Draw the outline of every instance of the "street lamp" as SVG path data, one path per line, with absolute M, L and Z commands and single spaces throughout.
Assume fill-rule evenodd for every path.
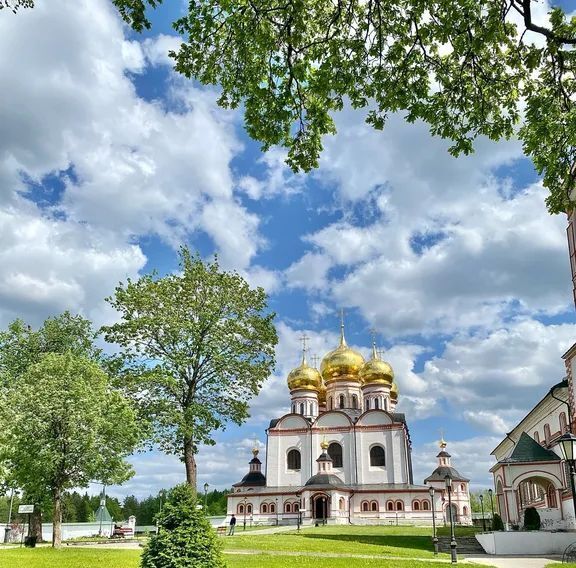
M 558 444 L 561 448 L 562 454 L 565 460 L 569 465 L 570 469 L 570 476 L 572 497 L 575 513 L 575 523 L 576 521 L 576 492 L 574 480 L 575 470 L 576 446 L 576 436 L 570 433 L 564 433 L 558 440 Z
M 479 497 L 480 502 L 481 506 L 482 521 L 483 527 L 483 532 L 486 532 L 486 527 L 484 515 L 483 500 L 484 498 L 482 494 L 480 494 Z
M 435 512 L 435 502 L 434 498 L 435 494 L 435 490 L 434 487 L 429 487 L 429 493 L 431 500 L 432 509 L 433 531 L 433 537 L 434 555 L 437 556 L 438 552 L 438 539 L 436 535 Z
M 279 523 L 279 519 L 278 502 L 278 498 L 275 499 L 276 507 L 275 505 L 276 517 L 276 525 L 277 527 Z
M 204 495 L 205 499 L 204 500 L 205 502 L 204 507 L 205 505 L 205 509 L 207 512 L 207 493 L 209 486 L 210 485 L 206 482 L 203 487 L 204 489 Z
M 299 502 L 298 504 L 298 508 L 297 527 L 297 531 L 300 531 L 301 519 L 301 511 L 300 507 L 301 507 L 300 495 L 298 494 L 296 494 L 296 498 L 297 497 Z
M 490 497 L 491 509 L 491 530 L 494 530 L 494 514 L 493 495 L 493 490 L 490 488 L 488 491 Z
M 454 524 L 452 506 L 451 500 L 452 484 L 452 478 L 447 474 L 444 479 L 445 479 L 445 484 L 448 495 L 448 500 L 449 514 L 451 533 L 451 540 L 450 544 L 451 552 L 451 563 L 456 564 L 457 562 L 457 544 L 455 539 L 454 528 Z
M 246 526 L 246 522 L 247 504 L 247 499 L 245 496 L 243 500 L 244 504 L 243 511 L 244 516 L 243 521 L 243 529 L 245 532 Z

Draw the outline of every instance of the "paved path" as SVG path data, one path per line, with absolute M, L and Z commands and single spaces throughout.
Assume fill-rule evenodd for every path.
M 506 556 L 507 557 L 486 555 L 479 557 L 470 556 L 465 558 L 464 562 L 471 562 L 484 565 L 493 566 L 497 568 L 543 568 L 549 564 L 561 562 L 561 557 L 556 556 L 540 557 L 528 557 L 514 556 L 516 557 Z

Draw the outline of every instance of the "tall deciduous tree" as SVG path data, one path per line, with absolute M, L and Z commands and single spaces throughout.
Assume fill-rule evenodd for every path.
M 132 476 L 132 469 L 125 459 L 134 449 L 138 441 L 136 414 L 130 402 L 118 391 L 112 387 L 108 376 L 95 362 L 69 352 L 64 354 L 49 353 L 38 363 L 30 366 L 20 378 L 2 391 L 0 402 L 0 421 L 5 444 L 0 451 L 0 455 L 7 463 L 12 476 L 18 485 L 39 494 L 49 490 L 53 505 L 53 547 L 61 544 L 62 501 L 63 491 L 76 487 L 86 487 L 91 480 L 101 480 L 110 483 L 120 483 Z
M 273 324 L 274 314 L 268 311 L 266 294 L 262 288 L 252 289 L 238 273 L 221 271 L 217 262 L 206 263 L 183 247 L 180 252 L 180 273 L 160 278 L 153 274 L 120 285 L 109 302 L 119 311 L 121 319 L 117 324 L 103 328 L 107 340 L 121 346 L 126 377 L 125 384 L 155 427 L 153 439 L 164 452 L 178 455 L 185 462 L 187 482 L 196 489 L 196 455 L 199 444 L 213 444 L 212 432 L 224 428 L 228 420 L 240 425 L 248 416 L 248 401 L 258 393 L 274 366 L 274 353 L 277 337 Z
M 177 71 L 206 84 L 219 84 L 223 92 L 218 103 L 231 109 L 243 104 L 248 134 L 263 143 L 264 148 L 279 144 L 289 148 L 288 163 L 295 169 L 308 170 L 317 166 L 324 135 L 336 132 L 332 113 L 341 109 L 347 99 L 354 108 L 367 108 L 367 122 L 381 130 L 390 112 L 404 112 L 407 121 L 424 120 L 433 134 L 452 140 L 451 154 L 470 153 L 479 134 L 496 140 L 513 136 L 522 119 L 522 105 L 527 105 L 519 135 L 526 153 L 544 176 L 544 184 L 551 192 L 547 202 L 550 212 L 565 210 L 576 198 L 571 192 L 576 176 L 576 52 L 576 17 L 569 18 L 559 6 L 551 10 L 548 25 L 536 22 L 532 13 L 539 0 L 210 0 L 196 0 L 188 3 L 188 14 L 175 22 L 173 27 L 186 39 L 174 57 Z M 124 19 L 138 31 L 150 27 L 145 8 L 158 6 L 163 0 L 113 0 Z

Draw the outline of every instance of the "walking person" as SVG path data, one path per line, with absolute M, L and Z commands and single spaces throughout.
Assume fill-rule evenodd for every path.
M 236 524 L 236 518 L 234 514 L 232 514 L 229 525 L 229 529 L 228 536 L 233 536 Z

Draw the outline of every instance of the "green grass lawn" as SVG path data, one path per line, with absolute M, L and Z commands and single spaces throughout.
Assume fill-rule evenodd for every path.
M 433 556 L 433 550 L 430 530 L 426 528 L 413 527 L 363 526 L 346 526 L 339 525 L 303 529 L 300 533 L 296 531 L 266 535 L 251 535 L 228 537 L 223 538 L 224 546 L 227 550 L 293 551 L 323 552 L 327 551 L 338 553 L 370 554 L 425 558 Z
M 4 568 L 138 568 L 140 554 L 140 550 L 103 550 L 99 549 L 65 548 L 54 550 L 50 548 L 39 548 L 35 549 L 13 549 L 0 551 L 0 566 Z M 347 558 L 321 558 L 317 556 L 273 556 L 265 554 L 257 555 L 226 555 L 225 556 L 228 568 L 384 568 L 437 568 L 444 564 L 422 561 L 387 559 L 383 560 Z

